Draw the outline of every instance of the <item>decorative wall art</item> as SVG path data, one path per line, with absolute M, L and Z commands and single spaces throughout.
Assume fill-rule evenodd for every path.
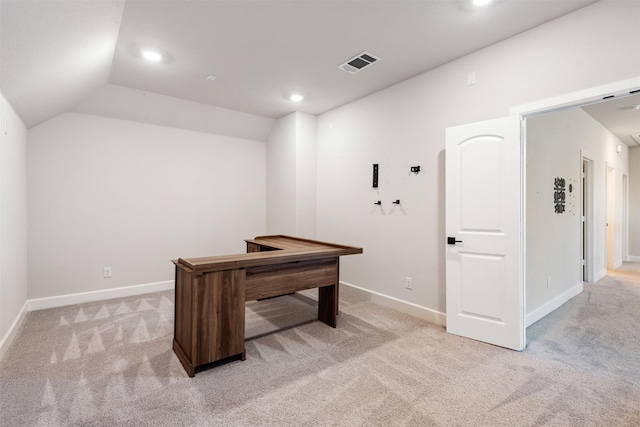
M 576 196 L 578 193 L 576 184 L 576 180 L 572 178 L 567 179 L 568 185 L 568 192 L 566 200 L 566 211 L 576 217 Z
M 564 178 L 558 178 L 560 177 L 554 179 L 554 199 L 555 213 L 560 214 L 565 213 L 565 203 L 566 197 L 565 188 L 566 184 Z

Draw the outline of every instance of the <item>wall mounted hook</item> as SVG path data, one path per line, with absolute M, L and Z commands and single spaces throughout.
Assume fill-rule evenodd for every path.
M 381 206 L 381 201 L 378 201 L 374 203 L 374 205 L 378 205 Z
M 421 168 L 419 167 L 421 166 L 412 166 L 410 169 L 411 172 L 414 173 L 418 174 L 419 173 Z
M 400 200 L 398 199 L 393 202 L 392 203 L 396 205 L 400 205 Z

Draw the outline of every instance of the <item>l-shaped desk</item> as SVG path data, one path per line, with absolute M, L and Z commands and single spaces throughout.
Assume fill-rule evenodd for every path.
M 306 289 L 318 288 L 318 319 L 335 329 L 338 310 L 339 284 L 339 256 L 362 253 L 362 248 L 341 245 L 280 235 L 258 237 L 246 241 L 248 252 L 244 254 L 173 260 L 175 268 L 175 315 L 173 349 L 190 377 L 205 365 L 226 359 L 245 359 L 245 302 L 260 299 L 283 295 Z

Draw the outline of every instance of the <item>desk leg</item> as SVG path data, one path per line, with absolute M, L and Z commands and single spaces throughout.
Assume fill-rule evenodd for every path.
M 319 302 L 318 309 L 318 320 L 319 320 L 334 328 L 337 326 L 337 312 L 338 290 L 338 285 L 331 285 L 333 286 L 322 287 L 318 289 Z
M 335 285 L 318 288 L 318 319 L 330 326 L 335 328 L 337 325 L 337 319 L 339 299 L 339 258 L 336 258 L 336 270 Z

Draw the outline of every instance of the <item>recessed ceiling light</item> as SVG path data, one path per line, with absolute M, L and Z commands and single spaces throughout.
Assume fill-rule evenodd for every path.
M 640 105 L 631 105 L 633 106 L 628 106 L 624 107 L 625 110 L 632 111 L 636 111 L 640 110 Z
M 214 81 L 217 79 L 217 76 L 213 75 L 208 75 L 206 78 L 207 80 Z
M 304 99 L 303 95 L 295 93 L 289 96 L 289 99 L 294 102 L 300 102 Z
M 150 61 L 154 62 L 158 62 L 162 59 L 162 55 L 159 53 L 154 51 L 148 50 L 143 50 L 142 53 L 143 58 Z
M 472 3 L 477 6 L 482 6 L 490 3 L 494 0 L 472 0 Z

